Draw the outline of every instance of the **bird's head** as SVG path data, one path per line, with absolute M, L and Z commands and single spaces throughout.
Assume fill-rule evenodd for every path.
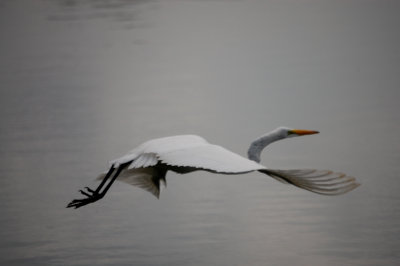
M 277 135 L 279 135 L 281 139 L 294 137 L 307 135 L 318 134 L 319 132 L 320 131 L 311 130 L 297 129 L 293 129 L 285 127 L 280 127 L 275 130 Z
M 284 127 L 280 127 L 258 138 L 252 142 L 249 148 L 248 153 L 248 158 L 253 161 L 260 162 L 260 156 L 263 149 L 268 145 L 276 141 L 288 138 L 307 135 L 315 134 L 319 133 L 318 131 L 310 130 L 299 129 L 295 129 Z

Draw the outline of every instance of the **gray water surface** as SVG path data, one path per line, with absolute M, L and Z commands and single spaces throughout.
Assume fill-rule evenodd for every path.
M 400 1 L 345 1 L 290 0 L 276 1 L 121 1 L 14 1 L 0 1 L 0 265 L 399 265 L 400 229 L 399 135 L 400 63 Z M 167 174 L 168 187 L 162 191 L 160 200 L 138 188 L 116 182 L 103 200 L 76 210 L 64 208 L 69 201 L 80 196 L 78 190 L 85 186 L 96 187 L 96 175 L 108 169 L 108 161 L 123 154 L 148 139 L 170 135 L 194 133 L 245 156 L 250 140 L 278 126 L 320 130 L 321 134 L 282 141 L 272 145 L 263 153 L 262 163 L 273 168 L 316 168 L 340 171 L 356 177 L 363 185 L 348 194 L 336 197 L 325 197 L 282 184 L 259 173 L 229 176 L 198 172 L 185 175 Z

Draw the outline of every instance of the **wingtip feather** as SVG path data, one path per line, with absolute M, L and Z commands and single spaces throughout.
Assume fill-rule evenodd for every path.
M 351 191 L 360 186 L 360 183 L 356 182 L 356 179 L 343 173 L 337 173 L 332 171 L 326 170 L 316 170 L 312 169 L 300 170 L 281 170 L 269 169 L 267 170 L 259 170 L 262 172 L 272 177 L 281 181 L 283 180 L 289 183 L 298 187 L 318 194 L 327 195 L 339 195 L 344 194 Z

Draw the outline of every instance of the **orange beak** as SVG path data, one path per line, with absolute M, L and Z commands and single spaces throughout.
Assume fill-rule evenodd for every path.
M 293 129 L 295 130 L 291 130 L 291 132 L 300 136 L 304 135 L 308 135 L 317 134 L 319 133 L 319 131 L 309 130 L 297 129 Z

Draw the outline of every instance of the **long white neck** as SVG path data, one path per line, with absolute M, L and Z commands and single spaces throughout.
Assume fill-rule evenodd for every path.
M 252 142 L 248 150 L 248 157 L 249 159 L 257 162 L 258 164 L 260 161 L 260 156 L 263 149 L 267 146 L 273 142 L 283 139 L 285 136 L 281 134 L 282 133 L 278 130 L 274 130 L 274 131 L 267 133 L 267 134 L 260 137 Z

